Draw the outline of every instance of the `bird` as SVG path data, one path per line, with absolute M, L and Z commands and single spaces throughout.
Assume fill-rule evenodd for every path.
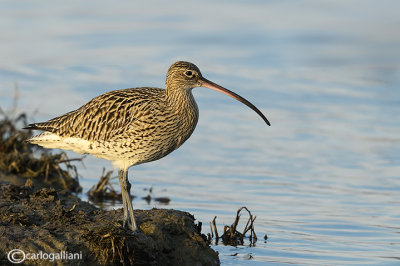
M 199 111 L 191 90 L 197 87 L 205 87 L 225 94 L 243 103 L 254 110 L 269 127 L 270 123 L 263 113 L 247 100 L 239 95 L 203 77 L 201 71 L 195 64 L 184 61 L 179 61 L 172 64 L 168 70 L 166 77 L 165 88 L 143 87 L 124 89 L 110 91 L 96 97 L 77 109 L 44 122 L 30 124 L 24 129 L 45 131 L 28 139 L 29 143 L 39 145 L 46 148 L 55 148 L 74 151 L 83 154 L 90 154 L 100 158 L 110 160 L 118 172 L 123 205 L 123 228 L 133 231 L 138 230 L 133 211 L 131 195 L 130 196 L 131 185 L 128 179 L 128 169 L 132 166 L 157 160 L 164 157 L 181 146 L 193 133 L 199 118 Z

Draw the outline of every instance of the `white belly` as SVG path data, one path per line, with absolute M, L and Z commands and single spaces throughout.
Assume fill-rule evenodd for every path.
M 115 143 L 107 142 L 93 142 L 79 138 L 73 137 L 61 137 L 55 134 L 49 132 L 45 132 L 36 136 L 35 136 L 28 140 L 30 143 L 39 145 L 46 148 L 54 148 L 67 150 L 71 150 L 77 153 L 84 154 L 91 154 L 97 157 L 105 159 L 110 160 L 116 168 L 121 169 L 126 169 L 133 165 L 140 163 L 139 161 L 135 160 L 135 157 L 130 154 L 133 151 L 127 151 L 116 146 Z M 121 154 L 126 154 L 126 156 L 121 156 Z

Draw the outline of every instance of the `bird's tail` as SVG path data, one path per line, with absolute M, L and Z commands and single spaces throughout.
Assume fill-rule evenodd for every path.
M 44 123 L 34 123 L 30 124 L 25 127 L 23 127 L 23 129 L 34 130 L 41 130 L 46 131 L 53 132 L 55 128 L 51 126 L 49 126 L 47 122 L 42 122 Z

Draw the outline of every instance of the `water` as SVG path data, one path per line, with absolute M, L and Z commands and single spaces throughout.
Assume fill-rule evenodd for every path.
M 33 121 L 42 121 L 77 108 L 93 97 L 112 89 L 140 86 L 163 86 L 166 71 L 172 62 L 183 59 L 196 63 L 207 78 L 246 97 L 264 112 L 273 126 L 268 127 L 253 111 L 224 95 L 202 88 L 195 89 L 194 93 L 200 109 L 200 120 L 194 134 L 181 148 L 162 160 L 132 168 L 130 174 L 136 195 L 147 196 L 145 189 L 153 185 L 156 196 L 166 196 L 172 199 L 168 206 L 153 203 L 149 205 L 139 198 L 132 201 L 137 208 L 167 207 L 189 211 L 208 228 L 207 223 L 217 216 L 218 225 L 231 224 L 237 209 L 246 205 L 257 217 L 255 227 L 259 237 L 255 247 L 244 246 L 234 247 L 219 245 L 215 246 L 224 265 L 276 265 L 296 264 L 311 265 L 398 265 L 400 261 L 400 120 L 400 67 L 399 1 L 200 1 L 157 1 L 147 2 L 71 1 L 60 3 L 44 1 L 2 1 L 0 12 L 0 107 L 10 109 L 15 81 L 19 89 L 19 110 L 29 112 Z M 108 161 L 87 157 L 84 166 L 78 165 L 85 192 L 97 181 L 103 166 L 112 169 Z M 268 241 L 262 240 L 267 233 Z

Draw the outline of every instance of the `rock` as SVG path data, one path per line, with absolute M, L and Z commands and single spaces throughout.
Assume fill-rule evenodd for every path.
M 194 223 L 195 219 L 191 214 L 180 211 L 167 209 L 135 210 L 136 221 L 140 229 L 135 233 L 122 228 L 122 209 L 107 211 L 102 210 L 66 192 L 58 192 L 51 188 L 43 188 L 35 191 L 31 186 L 19 186 L 1 183 L 0 188 L 0 262 L 8 262 L 7 255 L 12 249 L 19 249 L 30 255 L 30 259 L 26 258 L 26 262 L 30 264 L 85 265 L 89 264 L 154 265 L 219 265 L 218 253 L 211 249 L 207 243 L 205 235 L 201 234 L 200 227 Z M 58 253 L 62 259 L 52 261 L 35 258 L 31 254 L 40 254 L 40 252 L 50 254 Z M 81 254 L 81 258 L 67 260 L 68 255 Z

